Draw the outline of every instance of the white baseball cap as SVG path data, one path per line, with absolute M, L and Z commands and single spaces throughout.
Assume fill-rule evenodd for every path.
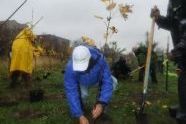
M 88 68 L 90 57 L 91 59 L 91 54 L 88 48 L 84 46 L 80 45 L 80 46 L 75 47 L 73 51 L 72 56 L 73 70 L 76 71 L 84 71 Z

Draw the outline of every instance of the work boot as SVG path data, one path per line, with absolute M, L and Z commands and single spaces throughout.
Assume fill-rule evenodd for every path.
M 172 105 L 174 106 L 170 106 L 169 109 L 169 114 L 172 118 L 176 118 L 177 113 L 179 109 L 179 105 Z
M 177 112 L 176 119 L 178 124 L 186 124 L 186 113 L 181 112 Z

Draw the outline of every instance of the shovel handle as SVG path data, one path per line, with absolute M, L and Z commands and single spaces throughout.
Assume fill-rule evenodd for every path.
M 139 112 L 139 113 L 143 113 L 145 105 L 146 98 L 148 86 L 149 73 L 150 67 L 151 56 L 152 50 L 153 40 L 154 34 L 155 22 L 155 18 L 153 18 L 152 21 L 151 30 L 148 37 L 148 47 L 147 56 L 145 68 L 145 75 L 144 82 L 143 93 L 141 106 Z
M 153 17 L 152 21 L 151 30 L 148 37 L 148 47 L 147 56 L 145 68 L 145 72 L 144 85 L 143 94 L 146 94 L 147 93 L 148 85 L 149 74 L 150 66 L 151 58 L 152 48 L 153 42 L 154 32 L 155 24 L 155 20 Z
M 10 18 L 22 7 L 27 1 L 28 0 L 23 1 L 23 2 L 11 15 L 1 24 L 0 25 L 0 29 L 1 29 L 3 25 L 7 23 Z

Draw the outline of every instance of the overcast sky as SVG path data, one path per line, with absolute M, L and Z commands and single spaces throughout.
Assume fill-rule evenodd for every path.
M 87 35 L 96 41 L 98 46 L 104 41 L 103 34 L 106 31 L 105 26 L 102 21 L 95 18 L 94 15 L 98 15 L 103 17 L 107 17 L 108 13 L 105 8 L 105 5 L 99 0 L 28 0 L 28 2 L 14 15 L 12 19 L 16 20 L 21 23 L 31 22 L 32 18 L 32 11 L 33 9 L 34 21 L 36 21 L 42 16 L 45 18 L 35 27 L 34 32 L 38 34 L 47 33 L 53 34 L 62 37 L 67 38 L 71 40 L 75 40 L 79 38 L 83 35 Z M 162 15 L 166 15 L 166 11 L 168 2 L 168 0 L 114 0 L 118 3 L 126 3 L 134 5 L 133 9 L 133 13 L 129 15 L 129 19 L 126 21 L 116 12 L 115 18 L 114 16 L 110 24 L 117 27 L 118 33 L 113 36 L 109 41 L 117 41 L 121 48 L 126 48 L 129 50 L 137 44 L 137 43 L 146 39 L 145 33 L 150 29 L 151 24 L 151 20 L 149 16 L 151 8 L 156 4 L 159 8 Z M 21 4 L 23 0 L 1 0 L 0 5 L 0 20 L 4 20 Z M 166 47 L 167 42 L 167 38 L 170 34 L 166 31 L 162 29 L 158 29 L 156 26 L 155 36 L 154 37 L 155 41 L 159 43 L 159 47 Z

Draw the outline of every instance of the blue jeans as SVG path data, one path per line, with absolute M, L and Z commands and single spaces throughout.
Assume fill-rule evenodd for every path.
M 83 103 L 86 103 L 86 99 L 88 96 L 88 91 L 89 87 L 88 86 L 80 85 L 81 98 Z M 112 75 L 113 85 L 113 90 L 115 91 L 117 87 L 118 83 L 117 79 L 113 76 Z M 98 86 L 98 82 L 97 84 L 94 86 Z

